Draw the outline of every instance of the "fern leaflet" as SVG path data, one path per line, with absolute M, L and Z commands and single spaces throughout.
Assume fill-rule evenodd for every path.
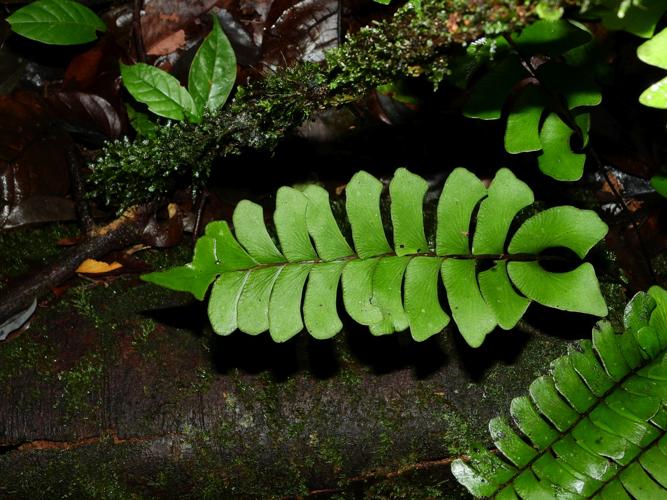
M 452 315 L 465 340 L 476 348 L 496 326 L 511 330 L 523 315 L 531 301 L 564 310 L 604 316 L 608 313 L 592 265 L 585 262 L 572 271 L 561 273 L 548 272 L 538 263 L 539 254 L 550 247 L 568 247 L 581 258 L 607 233 L 607 227 L 594 212 L 567 206 L 556 207 L 534 215 L 521 225 L 506 246 L 510 225 L 519 211 L 534 202 L 532 190 L 505 168 L 498 171 L 489 189 L 471 172 L 461 168 L 452 171 L 439 198 L 434 244 L 429 244 L 425 235 L 423 205 L 428 182 L 405 169 L 398 169 L 389 185 L 393 246 L 386 238 L 380 207 L 383 183 L 364 171 L 357 173 L 346 187 L 346 209 L 355 250 L 348 244 L 332 214 L 328 192 L 314 184 L 301 191 L 286 186 L 278 189 L 274 221 L 280 249 L 274 242 L 265 225 L 262 207 L 246 200 L 239 203 L 233 215 L 235 237 L 225 221 L 211 222 L 197 243 L 192 263 L 162 272 L 147 274 L 142 279 L 177 290 L 190 291 L 201 301 L 214 280 L 209 303 L 209 316 L 215 332 L 225 335 L 237 329 L 253 335 L 269 330 L 273 339 L 281 343 L 305 328 L 317 339 L 333 337 L 343 327 L 336 310 L 337 289 L 341 281 L 344 307 L 354 320 L 369 327 L 372 333 L 380 336 L 409 328 L 414 339 L 421 341 L 441 331 L 451 321 L 438 299 L 439 279 L 443 281 Z M 478 273 L 475 265 L 484 258 L 492 263 L 491 268 Z M 470 230 L 477 209 L 473 235 Z
M 529 396 L 514 398 L 509 410 L 516 428 L 499 416 L 489 421 L 489 430 L 497 448 L 507 461 L 486 450 L 474 452 L 467 463 L 457 459 L 452 465 L 453 475 L 475 495 L 507 499 L 557 498 L 642 499 L 667 498 L 667 291 L 655 286 L 646 293 L 638 293 L 626 308 L 624 334 L 616 334 L 608 322 L 601 321 L 594 330 L 592 340 L 581 341 L 568 354 L 552 362 L 550 375 L 538 378 L 530 385 Z

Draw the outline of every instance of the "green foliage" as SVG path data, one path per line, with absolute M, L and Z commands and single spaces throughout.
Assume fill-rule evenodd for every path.
M 570 142 L 573 134 L 579 136 L 585 147 L 590 123 L 589 115 L 584 109 L 601 103 L 601 95 L 595 84 L 587 52 L 590 34 L 582 27 L 565 20 L 540 20 L 529 26 L 509 44 L 503 40 L 496 41 L 496 49 L 501 55 L 492 69 L 477 82 L 464 109 L 464 115 L 473 118 L 488 120 L 500 119 L 509 96 L 505 137 L 505 149 L 512 154 L 541 151 L 538 161 L 540 170 L 545 174 L 558 180 L 571 181 L 581 179 L 586 155 L 573 151 Z M 534 68 L 530 62 L 535 55 L 546 60 Z
M 213 15 L 213 25 L 211 33 L 207 36 L 199 48 L 193 60 L 188 79 L 188 87 L 196 108 L 200 114 L 206 109 L 215 111 L 224 105 L 230 94 L 236 79 L 236 58 L 231 44 L 221 28 L 217 17 Z
M 653 34 L 657 24 L 662 16 L 667 10 L 667 6 L 663 1 L 657 0 L 604 0 L 597 2 L 601 4 L 591 11 L 592 15 L 599 15 L 605 27 L 610 30 L 623 30 L 643 38 L 650 38 Z
M 147 105 L 150 111 L 159 116 L 177 120 L 187 119 L 194 123 L 199 123 L 205 110 L 216 111 L 225 104 L 235 83 L 236 75 L 236 60 L 232 46 L 221 28 L 217 17 L 213 16 L 213 28 L 196 53 L 189 72 L 188 85 L 189 91 L 180 85 L 177 79 L 168 73 L 156 67 L 141 63 L 128 66 L 121 64 L 121 74 L 123 83 L 132 96 L 138 101 Z
M 341 280 L 346 311 L 355 321 L 369 326 L 372 333 L 380 336 L 409 328 L 413 338 L 419 342 L 441 331 L 451 320 L 438 301 L 438 283 L 442 278 L 453 318 L 468 344 L 477 348 L 496 326 L 511 330 L 523 315 L 531 301 L 559 309 L 603 316 L 608 313 L 592 266 L 586 262 L 570 272 L 556 273 L 545 270 L 537 260 L 547 248 L 568 247 L 581 258 L 607 233 L 607 227 L 595 213 L 566 206 L 552 208 L 531 217 L 518 228 L 507 246 L 509 228 L 519 211 L 533 203 L 533 192 L 507 169 L 499 170 L 489 189 L 470 172 L 459 167 L 448 177 L 438 202 L 434 239 L 426 237 L 423 209 L 426 181 L 404 169 L 397 170 L 389 186 L 393 246 L 388 243 L 380 208 L 383 183 L 364 171 L 357 173 L 346 187 L 346 208 L 355 249 L 350 247 L 333 217 L 327 191 L 317 186 L 307 186 L 302 192 L 288 187 L 278 189 L 274 222 L 280 249 L 274 242 L 265 225 L 262 207 L 246 200 L 239 203 L 233 214 L 235 237 L 224 220 L 207 225 L 206 234 L 198 240 L 191 264 L 142 276 L 145 280 L 173 289 L 188 291 L 201 301 L 214 280 L 209 305 L 209 317 L 216 333 L 227 335 L 237 329 L 253 335 L 269 330 L 273 339 L 281 343 L 305 328 L 316 338 L 330 338 L 343 328 L 336 310 L 337 285 Z M 479 273 L 476 265 L 485 259 L 491 267 Z M 478 207 L 475 223 L 471 218 Z
M 143 63 L 139 63 L 131 65 L 125 65 L 120 63 L 120 72 L 124 86 L 136 100 L 147 105 L 149 110 L 157 115 L 177 120 L 182 120 L 187 117 L 195 121 L 195 107 L 191 96 L 185 88 L 181 86 L 178 80 L 168 73 L 156 67 Z
M 667 199 L 667 177 L 663 176 L 653 176 L 650 181 L 653 188 L 661 195 Z
M 637 52 L 639 59 L 648 64 L 667 70 L 667 28 L 666 28 L 649 40 L 638 47 Z M 641 94 L 639 98 L 640 103 L 646 106 L 663 109 L 667 109 L 667 77 L 666 77 L 652 85 Z
M 48 44 L 63 45 L 81 44 L 95 40 L 97 31 L 106 31 L 106 25 L 96 14 L 87 7 L 77 2 L 70 0 L 38 0 L 19 9 L 6 19 L 9 23 L 13 31 L 27 38 Z
M 551 373 L 535 380 L 530 386 L 529 395 L 515 398 L 509 407 L 514 426 L 499 416 L 489 421 L 489 430 L 497 448 L 506 460 L 486 450 L 475 450 L 467 462 L 456 460 L 452 465 L 453 475 L 475 495 L 507 499 L 560 498 L 667 499 L 667 291 L 653 286 L 648 294 L 638 293 L 627 306 L 624 319 L 625 333 L 616 335 L 608 322 L 601 321 L 594 330 L 592 340 L 581 341 L 566 355 L 551 363 Z

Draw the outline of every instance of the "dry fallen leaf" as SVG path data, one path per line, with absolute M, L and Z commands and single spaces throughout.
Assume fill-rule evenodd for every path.
M 93 259 L 85 259 L 76 270 L 77 273 L 88 274 L 98 274 L 107 273 L 123 267 L 122 264 L 115 261 L 110 264 L 102 261 L 98 261 Z

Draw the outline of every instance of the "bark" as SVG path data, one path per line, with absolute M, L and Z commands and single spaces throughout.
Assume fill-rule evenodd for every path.
M 108 287 L 81 285 L 37 314 L 29 330 L 0 346 L 0 426 L 1 466 L 0 491 L 4 498 L 112 497 L 211 498 L 296 496 L 310 492 L 322 498 L 335 493 L 390 496 L 458 498 L 466 495 L 451 479 L 448 464 L 477 439 L 489 445 L 486 429 L 487 419 L 507 409 L 511 398 L 525 392 L 532 378 L 547 369 L 548 361 L 564 351 L 568 341 L 554 336 L 502 332 L 492 335 L 480 350 L 469 349 L 454 330 L 422 344 L 413 343 L 407 334 L 374 338 L 362 327 L 349 324 L 345 333 L 330 341 L 315 341 L 303 333 L 286 344 L 275 344 L 266 336 L 250 337 L 237 332 L 229 337 L 210 335 L 201 304 L 191 304 L 188 297 L 122 278 Z M 579 328 L 582 337 L 591 330 Z

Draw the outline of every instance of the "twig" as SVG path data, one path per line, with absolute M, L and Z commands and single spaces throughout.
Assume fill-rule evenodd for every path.
M 152 205 L 143 205 L 129 209 L 117 219 L 105 226 L 94 229 L 83 242 L 76 247 L 70 249 L 57 261 L 51 263 L 40 271 L 27 277 L 16 285 L 4 290 L 0 294 L 0 320 L 8 318 L 29 306 L 35 298 L 44 294 L 73 275 L 78 266 L 87 258 L 98 258 L 112 251 L 132 245 L 140 240 L 147 220 L 153 209 Z

